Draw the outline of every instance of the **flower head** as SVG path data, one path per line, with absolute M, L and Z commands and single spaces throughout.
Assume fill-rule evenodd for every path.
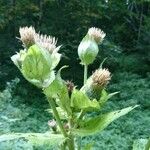
M 109 69 L 99 69 L 95 71 L 92 76 L 92 81 L 93 83 L 92 84 L 93 86 L 104 87 L 108 84 L 111 78 L 111 73 L 107 70 Z
M 88 30 L 88 34 L 89 36 L 94 38 L 94 39 L 98 44 L 103 41 L 103 40 L 106 35 L 101 29 L 93 27 L 92 27 Z
M 35 35 L 36 33 L 34 27 L 30 26 L 31 27 L 20 27 L 19 31 L 20 35 L 20 39 L 23 43 L 25 47 L 29 48 L 31 46 L 35 44 Z
M 47 50 L 51 53 L 55 50 L 57 50 L 55 51 L 59 50 L 60 47 L 57 48 L 56 46 L 57 42 L 56 38 L 54 37 L 41 34 L 40 36 L 40 34 L 36 34 L 35 39 L 36 44 L 37 44 L 41 47 Z
M 20 31 L 20 39 L 23 43 L 25 47 L 25 49 L 24 50 L 20 50 L 20 52 L 12 56 L 11 58 L 14 63 L 19 69 L 25 78 L 26 79 L 31 83 L 40 88 L 44 88 L 49 86 L 53 81 L 55 79 L 55 75 L 54 70 L 55 68 L 58 64 L 60 60 L 61 56 L 61 54 L 57 53 L 57 50 L 61 47 L 56 47 L 56 40 L 50 36 L 44 35 L 40 35 L 36 33 L 34 28 L 32 26 L 30 27 L 26 27 L 20 28 L 19 33 Z M 52 53 L 51 53 L 48 51 L 52 51 Z

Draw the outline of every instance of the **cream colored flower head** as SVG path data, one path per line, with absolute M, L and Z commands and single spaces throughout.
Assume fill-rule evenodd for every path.
M 35 38 L 34 38 L 36 33 L 34 27 L 30 26 L 31 27 L 20 27 L 19 31 L 20 35 L 20 39 L 23 43 L 26 48 L 28 48 L 33 45 L 35 44 Z
M 108 84 L 111 79 L 111 74 L 108 69 L 99 69 L 95 71 L 92 76 L 92 82 L 94 86 L 103 87 L 104 87 Z
M 43 48 L 47 50 L 51 53 L 55 50 L 56 51 L 58 51 L 60 47 L 56 47 L 57 41 L 58 40 L 54 37 L 41 34 L 36 34 L 35 39 L 36 44 Z
M 92 27 L 88 30 L 88 34 L 89 36 L 94 38 L 94 39 L 97 43 L 98 44 L 103 41 L 103 40 L 106 35 L 101 29 L 93 27 Z

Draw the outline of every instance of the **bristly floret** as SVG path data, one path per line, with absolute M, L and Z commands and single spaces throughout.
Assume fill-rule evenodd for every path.
M 108 84 L 111 79 L 111 74 L 108 69 L 99 69 L 95 71 L 92 76 L 93 86 L 104 87 Z
M 106 35 L 101 29 L 93 27 L 92 27 L 88 30 L 88 34 L 89 36 L 94 38 L 94 39 L 97 43 L 98 44 L 103 41 L 103 40 Z
M 55 50 L 59 50 L 60 49 L 56 47 L 57 41 L 58 40 L 54 37 L 41 34 L 36 34 L 35 39 L 36 44 L 43 48 L 47 50 L 51 53 Z
M 36 33 L 34 27 L 30 26 L 30 27 L 25 26 L 27 27 L 20 27 L 19 31 L 20 35 L 20 39 L 23 43 L 23 45 L 25 48 L 29 48 L 31 46 L 35 44 L 35 37 Z
M 67 87 L 68 91 L 68 92 L 72 92 L 75 86 L 73 82 L 68 80 L 65 82 L 65 83 Z
M 53 118 L 53 120 L 49 120 L 48 123 L 49 126 L 52 127 L 56 127 L 56 122 Z

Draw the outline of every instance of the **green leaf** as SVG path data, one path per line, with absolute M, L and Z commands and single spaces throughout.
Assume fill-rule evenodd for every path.
M 86 121 L 82 121 L 79 125 L 79 128 L 77 129 L 72 129 L 72 132 L 77 135 L 81 136 L 85 136 L 97 133 L 101 131 L 105 128 L 113 121 L 126 114 L 132 110 L 137 107 L 137 105 L 133 107 L 128 107 L 121 110 L 114 111 L 109 113 L 100 115 L 96 117 L 90 119 Z
M 145 146 L 145 150 L 150 150 L 150 137 L 147 141 L 146 145 Z
M 106 90 L 103 89 L 101 93 L 101 96 L 99 102 L 101 107 L 106 103 L 108 99 L 109 99 L 113 96 L 119 93 L 120 92 L 116 92 L 109 94 L 107 93 Z
M 78 110 L 82 109 L 83 110 L 88 111 L 95 110 L 99 110 L 100 108 L 99 103 L 96 99 L 90 100 L 86 95 L 86 94 L 81 91 L 74 89 L 71 96 L 71 107 L 72 107 Z
M 61 119 L 66 120 L 67 119 L 67 115 L 65 111 L 61 108 L 60 107 L 56 107 L 58 113 Z M 47 109 L 48 112 L 52 114 L 53 114 L 53 113 L 52 109 Z
M 60 134 L 52 134 L 48 132 L 46 133 L 19 133 L 5 134 L 0 136 L 0 143 L 2 142 L 18 139 L 23 138 L 28 142 L 35 146 L 41 146 L 47 144 L 52 146 L 60 144 L 64 139 L 62 135 Z
M 67 87 L 64 81 L 63 79 L 62 81 L 61 74 L 61 70 L 67 66 L 65 66 L 61 68 L 60 69 L 57 74 L 55 79 L 48 87 L 43 90 L 45 95 L 49 98 L 54 98 L 58 100 L 58 102 L 59 106 L 69 114 L 71 114 L 70 101 L 70 100 Z
M 53 81 L 55 76 L 54 75 L 54 71 L 53 73 L 51 66 L 52 68 L 52 62 L 51 55 L 46 51 L 42 49 L 36 45 L 34 45 L 29 48 L 23 61 L 22 62 L 22 66 L 21 71 L 23 75 L 28 81 L 37 86 L 41 88 L 42 88 L 49 85 Z
M 138 139 L 134 141 L 133 146 L 133 150 L 146 150 L 145 147 L 148 141 L 147 139 Z M 147 150 L 149 150 L 148 148 Z
M 90 143 L 86 144 L 83 148 L 83 150 L 92 150 L 92 148 L 94 144 L 95 143 Z
M 24 50 L 20 50 L 20 52 L 12 56 L 11 59 L 13 62 L 18 68 L 20 70 L 22 65 L 22 61 L 23 61 L 26 55 L 26 51 Z
M 56 52 L 55 52 L 53 53 L 52 53 L 51 57 L 52 61 L 52 65 L 51 69 L 55 69 L 55 68 L 58 64 L 60 62 L 61 54 L 60 54 Z
M 99 67 L 99 68 L 103 68 L 103 66 L 104 62 L 108 59 L 106 58 L 108 57 L 104 58 Z

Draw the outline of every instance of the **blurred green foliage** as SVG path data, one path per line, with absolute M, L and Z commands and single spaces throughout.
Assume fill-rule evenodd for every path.
M 140 104 L 140 107 L 121 119 L 111 125 L 99 135 L 92 137 L 86 138 L 82 144 L 88 143 L 91 138 L 95 141 L 94 145 L 96 150 L 100 149 L 105 150 L 127 150 L 132 149 L 133 141 L 138 138 L 147 139 L 150 135 L 149 125 L 150 123 L 150 73 L 150 14 L 150 2 L 147 0 L 129 0 L 125 1 L 119 0 L 115 1 L 111 0 L 100 0 L 81 0 L 4 0 L 0 1 L 0 91 L 0 134 L 14 132 L 44 132 L 48 130 L 47 122 L 51 117 L 49 113 L 44 110 L 48 109 L 48 104 L 42 93 L 24 80 L 17 69 L 11 62 L 10 57 L 21 48 L 21 42 L 19 45 L 17 38 L 19 35 L 18 31 L 20 26 L 28 26 L 33 25 L 37 31 L 55 36 L 58 38 L 58 43 L 63 45 L 61 51 L 63 55 L 60 65 L 61 66 L 65 64 L 70 65 L 63 76 L 67 79 L 74 80 L 76 85 L 80 85 L 82 82 L 83 68 L 79 66 L 79 61 L 77 58 L 77 48 L 88 28 L 93 26 L 101 28 L 107 34 L 106 38 L 100 47 L 100 52 L 94 64 L 89 67 L 90 72 L 97 68 L 102 60 L 107 57 L 104 67 L 108 67 L 113 74 L 112 81 L 109 87 L 110 92 L 119 91 L 121 92 L 111 100 L 104 111 L 112 110 L 115 108 L 120 108 L 136 104 Z M 3 143 L 0 147 L 0 150 L 10 150 L 10 147 L 14 146 L 13 150 L 27 149 L 32 150 L 32 146 L 24 141 L 20 140 L 16 142 Z M 38 149 L 42 149 L 46 150 L 46 146 Z M 25 148 L 21 148 L 23 144 Z

